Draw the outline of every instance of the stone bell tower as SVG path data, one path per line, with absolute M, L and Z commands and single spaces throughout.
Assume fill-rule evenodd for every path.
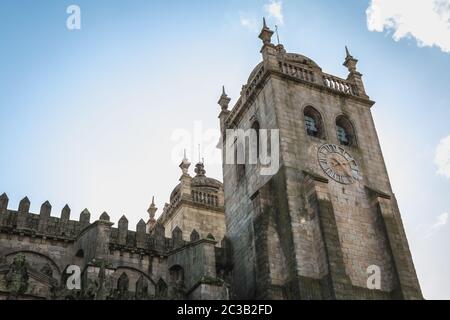
M 270 144 L 271 151 L 279 147 L 279 171 L 272 175 L 261 175 L 263 164 L 243 164 L 227 163 L 226 139 L 223 139 L 223 166 L 227 237 L 232 246 L 234 261 L 232 292 L 234 298 L 251 299 L 423 299 L 396 200 L 392 190 L 371 113 L 374 102 L 366 94 L 361 75 L 357 70 L 357 60 L 346 50 L 345 67 L 350 71 L 346 79 L 327 74 L 311 59 L 300 54 L 287 53 L 283 46 L 271 44 L 272 32 L 265 22 L 259 38 L 263 41 L 262 62 L 255 67 L 233 108 L 229 110 L 230 99 L 224 91 L 219 101 L 221 108 L 219 117 L 223 136 L 231 129 L 255 130 L 268 129 L 279 134 L 279 144 Z

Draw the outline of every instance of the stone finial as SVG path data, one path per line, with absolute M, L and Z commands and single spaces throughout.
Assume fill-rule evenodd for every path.
M 357 70 L 357 66 L 358 60 L 353 57 L 350 52 L 347 46 L 345 47 L 346 51 L 346 57 L 345 61 L 343 65 L 348 69 L 349 73 L 347 80 L 353 84 L 352 89 L 353 87 L 353 93 L 358 96 L 369 98 L 365 91 L 364 84 L 362 78 L 363 75 L 359 72 Z
M 127 224 L 128 226 L 128 220 L 124 214 L 119 221 L 119 225 L 123 224 Z
M 59 227 L 59 232 L 61 235 L 65 235 L 66 234 L 68 229 L 69 229 L 69 225 L 68 224 L 70 220 L 70 216 L 71 210 L 67 203 L 61 211 L 61 217 L 60 219 L 58 229 Z
M 4 210 L 6 210 L 8 206 L 9 200 L 8 195 L 7 197 L 6 193 L 3 193 L 0 197 L 0 213 Z
M 231 101 L 231 100 L 226 93 L 225 88 L 225 86 L 223 86 L 222 89 L 222 95 L 221 95 L 219 100 L 218 103 L 221 107 L 222 109 L 222 111 L 227 111 L 229 106 L 229 104 Z
M 50 216 L 52 207 L 48 200 L 41 205 L 40 214 L 42 216 Z
M 146 228 L 146 224 L 144 220 L 142 218 L 138 223 L 136 227 L 136 243 L 138 247 L 143 248 L 145 247 L 145 242 Z
M 179 238 L 181 234 L 182 236 L 182 230 L 177 226 L 173 229 L 172 234 L 173 235 L 177 238 L 178 236 Z
M 179 247 L 183 245 L 183 238 L 182 231 L 177 225 L 172 231 L 172 237 L 173 243 L 175 248 Z
M 20 201 L 18 211 L 21 213 L 29 213 L 30 205 L 30 201 L 27 196 Z
M 51 208 L 52 208 L 51 204 L 47 201 L 46 202 L 42 204 L 40 211 L 40 217 L 38 227 L 39 232 L 44 233 L 46 232 L 49 218 L 50 218 L 51 212 Z
M 152 202 L 148 210 L 147 211 L 149 214 L 151 220 L 154 220 L 155 219 L 155 215 L 158 209 L 155 204 L 154 199 L 154 195 L 152 198 Z
M 27 196 L 20 201 L 18 211 L 17 222 L 17 226 L 19 229 L 28 227 L 28 219 L 30 207 L 30 202 Z
M 348 69 L 350 73 L 355 73 L 357 70 L 356 65 L 357 67 L 358 60 L 356 59 L 351 55 L 349 50 L 347 46 L 345 46 L 346 54 L 346 58 L 344 64 L 344 66 Z
M 351 55 L 347 46 L 345 46 L 346 53 L 346 57 L 349 58 L 353 58 Z
M 182 171 L 183 176 L 189 176 L 189 168 L 191 164 L 187 158 L 186 153 L 186 149 L 184 152 L 184 157 L 180 165 L 179 166 Z
M 163 250 L 165 247 L 165 228 L 158 220 L 154 225 L 154 226 L 150 233 L 154 237 L 155 241 L 155 248 L 159 250 Z
M 276 47 L 277 52 L 282 53 L 282 54 L 286 53 L 286 50 L 282 44 L 278 44 Z
M 99 218 L 99 220 L 103 221 L 107 221 L 109 222 L 110 220 L 110 216 L 106 213 L 108 212 L 103 212 Z
M 7 193 L 3 193 L 0 197 L 0 226 L 4 224 L 4 221 L 6 221 L 6 216 L 4 213 L 8 212 L 7 211 L 9 200 L 9 199 L 6 194 Z
M 195 242 L 199 240 L 200 240 L 200 236 L 198 232 L 194 229 L 191 234 L 190 236 L 190 240 L 191 242 Z
M 195 172 L 198 178 L 200 176 L 205 176 L 206 172 L 206 170 L 204 168 L 204 163 L 202 162 L 200 162 L 196 164 L 196 167 Z
M 124 214 L 119 221 L 118 223 L 119 235 L 119 244 L 126 245 L 127 240 L 128 228 L 128 219 L 127 219 Z
M 66 204 L 62 210 L 61 213 L 61 219 L 62 221 L 66 221 L 66 222 L 70 220 L 70 215 L 71 211 L 70 207 Z
M 158 209 L 155 204 L 154 199 L 154 195 L 152 198 L 152 202 L 148 210 L 147 211 L 149 214 L 149 219 L 147 223 L 147 230 L 149 234 L 153 229 L 156 223 L 155 215 Z
M 142 219 L 141 218 L 137 225 L 137 230 L 143 229 L 145 230 L 146 223 L 144 223 L 146 222 Z
M 275 32 L 269 29 L 266 23 L 266 21 L 264 17 L 263 19 L 263 27 L 259 37 L 263 42 L 264 45 L 268 45 L 271 44 L 271 39 L 274 33 Z
M 87 227 L 90 223 L 90 217 L 91 215 L 88 209 L 85 209 L 81 212 L 79 220 L 81 224 L 82 229 L 83 228 Z

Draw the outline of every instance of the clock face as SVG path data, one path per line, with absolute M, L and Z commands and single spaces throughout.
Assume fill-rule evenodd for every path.
M 334 180 L 342 184 L 352 184 L 361 179 L 360 172 L 359 168 L 355 160 L 343 147 L 332 144 L 325 144 L 319 148 L 318 155 L 318 160 L 321 167 L 328 176 Z

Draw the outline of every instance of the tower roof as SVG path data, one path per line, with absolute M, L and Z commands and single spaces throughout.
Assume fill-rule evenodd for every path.
M 311 68 L 316 68 L 321 69 L 319 65 L 313 60 L 301 54 L 293 53 L 279 52 L 279 59 L 287 63 L 295 64 L 308 67 Z M 260 62 L 253 70 L 250 74 L 250 75 L 247 82 L 250 83 L 258 72 L 260 71 L 263 66 L 264 62 Z

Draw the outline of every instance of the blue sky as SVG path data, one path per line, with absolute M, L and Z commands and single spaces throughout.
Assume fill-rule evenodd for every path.
M 37 213 L 43 201 L 50 200 L 56 217 L 67 202 L 71 207 L 73 219 L 87 206 L 95 220 L 105 210 L 115 222 L 125 213 L 133 226 L 142 218 L 147 219 L 146 210 L 154 194 L 159 208 L 163 207 L 180 175 L 177 162 L 182 154 L 174 154 L 174 148 L 181 143 L 174 140 L 174 132 L 195 132 L 195 126 L 201 125 L 203 132 L 217 129 L 219 108 L 216 104 L 222 85 L 226 85 L 228 94 L 235 99 L 253 67 L 260 61 L 258 33 L 262 16 L 266 16 L 270 25 L 279 24 L 281 41 L 288 51 L 301 53 L 315 60 L 326 72 L 344 77 L 347 71 L 343 66 L 345 44 L 359 60 L 359 70 L 363 73 L 367 92 L 376 102 L 373 112 L 394 190 L 397 196 L 425 297 L 450 299 L 450 276 L 447 270 L 450 262 L 448 214 L 450 210 L 450 137 L 450 90 L 450 30 L 448 26 L 450 4 L 448 0 L 409 1 L 401 0 L 302 1 L 286 0 L 281 2 L 259 1 L 123 1 L 3 0 L 0 4 L 0 151 L 0 192 L 7 192 L 13 209 L 26 194 L 32 200 L 31 209 Z M 66 28 L 67 8 L 71 3 L 81 7 L 81 30 L 70 31 Z M 221 179 L 221 170 L 217 160 L 206 158 L 207 174 Z M 182 142 L 195 162 L 197 141 Z M 211 144 L 215 137 L 204 133 L 202 145 Z

